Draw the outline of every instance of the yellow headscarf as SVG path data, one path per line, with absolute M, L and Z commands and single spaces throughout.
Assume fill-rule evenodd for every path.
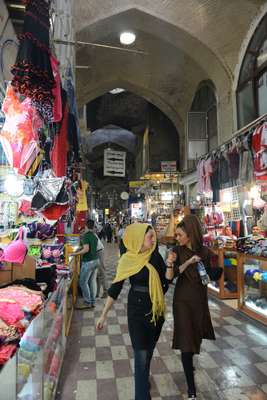
M 140 254 L 146 232 L 149 225 L 144 223 L 134 223 L 127 227 L 123 236 L 123 242 L 127 250 L 127 251 L 120 259 L 118 264 L 116 276 L 113 282 L 118 282 L 126 279 L 138 273 L 145 265 L 149 271 L 149 291 L 152 304 L 152 322 L 156 323 L 156 321 L 160 316 L 164 316 L 165 308 L 164 296 L 161 281 L 158 273 L 154 267 L 149 262 L 150 258 L 156 247 L 156 234 L 154 230 L 155 240 L 153 247 Z

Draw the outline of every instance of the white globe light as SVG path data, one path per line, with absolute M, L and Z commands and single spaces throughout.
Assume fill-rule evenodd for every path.
M 136 35 L 132 32 L 122 32 L 120 36 L 120 40 L 121 44 L 128 45 L 130 45 L 134 43 L 136 39 Z
M 23 181 L 20 179 L 14 174 L 8 174 L 5 181 L 5 189 L 7 193 L 11 196 L 21 196 L 23 193 Z

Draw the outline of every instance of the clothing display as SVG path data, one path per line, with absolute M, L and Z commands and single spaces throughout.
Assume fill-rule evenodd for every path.
M 50 1 L 40 0 L 26 1 L 25 17 L 24 20 L 23 33 L 19 36 L 20 42 L 15 65 L 11 69 L 13 76 L 12 85 L 19 93 L 31 99 L 32 103 L 46 122 L 53 122 L 53 89 L 55 85 L 55 81 L 50 59 L 49 31 L 50 25 L 49 15 Z
M 10 84 L 7 88 L 6 95 L 2 107 L 2 109 L 6 117 L 4 125 L 0 133 L 0 140 L 4 151 L 10 166 L 23 175 L 27 174 L 32 164 L 40 152 L 39 143 L 38 131 L 42 126 L 42 122 L 36 110 L 31 104 L 31 99 L 28 97 L 21 99 L 19 93 L 16 93 L 13 87 Z
M 88 188 L 88 184 L 86 181 L 82 180 L 80 184 L 81 186 L 78 190 L 78 202 L 76 206 L 76 210 L 78 213 L 87 211 L 88 209 L 87 199 L 87 195 L 86 193 Z

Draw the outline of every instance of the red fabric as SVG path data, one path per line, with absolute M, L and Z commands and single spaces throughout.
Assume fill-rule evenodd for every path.
M 252 138 L 252 144 L 254 164 L 254 175 L 257 181 L 258 180 L 262 180 L 266 181 L 267 179 L 267 158 L 266 154 L 267 132 L 267 125 L 263 124 L 258 126 L 253 133 Z
M 20 212 L 26 216 L 27 216 L 31 217 L 35 215 L 35 212 L 31 210 L 31 202 L 27 200 L 22 200 L 19 210 Z
M 0 317 L 3 321 L 9 325 L 15 325 L 21 320 L 24 318 L 24 313 L 21 309 L 21 307 L 19 304 L 15 303 L 4 302 L 0 302 Z
M 53 111 L 53 122 L 60 122 L 62 119 L 62 107 L 61 86 L 61 82 L 59 68 L 59 63 L 57 59 L 53 56 L 51 54 L 50 58 L 51 64 L 56 85 L 55 86 L 52 90 L 53 96 L 54 96 Z
M 49 207 L 42 211 L 42 214 L 46 219 L 51 220 L 57 220 L 61 218 L 68 210 L 69 209 L 69 205 L 61 205 L 53 204 L 53 205 Z
M 67 170 L 67 152 L 68 144 L 67 140 L 68 120 L 68 106 L 66 102 L 63 117 L 59 133 L 55 135 L 52 151 L 51 149 L 50 157 L 53 171 L 57 177 L 66 176 Z
M 87 213 L 86 211 L 81 211 L 83 212 L 77 212 L 75 220 L 74 229 L 74 233 L 79 233 L 84 229 L 86 225 Z
M 8 345 L 6 345 L 0 346 L 0 365 L 2 365 L 10 359 L 15 352 L 17 347 L 16 345 L 12 344 Z
M 0 304 L 1 304 L 6 301 L 6 299 L 10 300 L 15 302 L 13 304 L 17 303 L 17 305 L 21 307 L 19 308 L 24 308 L 32 312 L 36 312 L 36 311 L 42 304 L 42 294 L 35 291 L 32 291 L 22 286 L 9 286 L 0 290 Z

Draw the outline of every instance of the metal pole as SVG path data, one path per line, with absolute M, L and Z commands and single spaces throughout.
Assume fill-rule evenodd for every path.
M 95 47 L 103 48 L 131 53 L 139 54 L 144 55 L 148 55 L 148 53 L 144 51 L 140 50 L 136 50 L 128 49 L 120 47 L 107 45 L 89 42 L 77 41 L 68 41 L 60 39 L 54 39 L 53 42 L 57 44 L 68 45 L 76 46 L 79 45 L 85 45 Z

